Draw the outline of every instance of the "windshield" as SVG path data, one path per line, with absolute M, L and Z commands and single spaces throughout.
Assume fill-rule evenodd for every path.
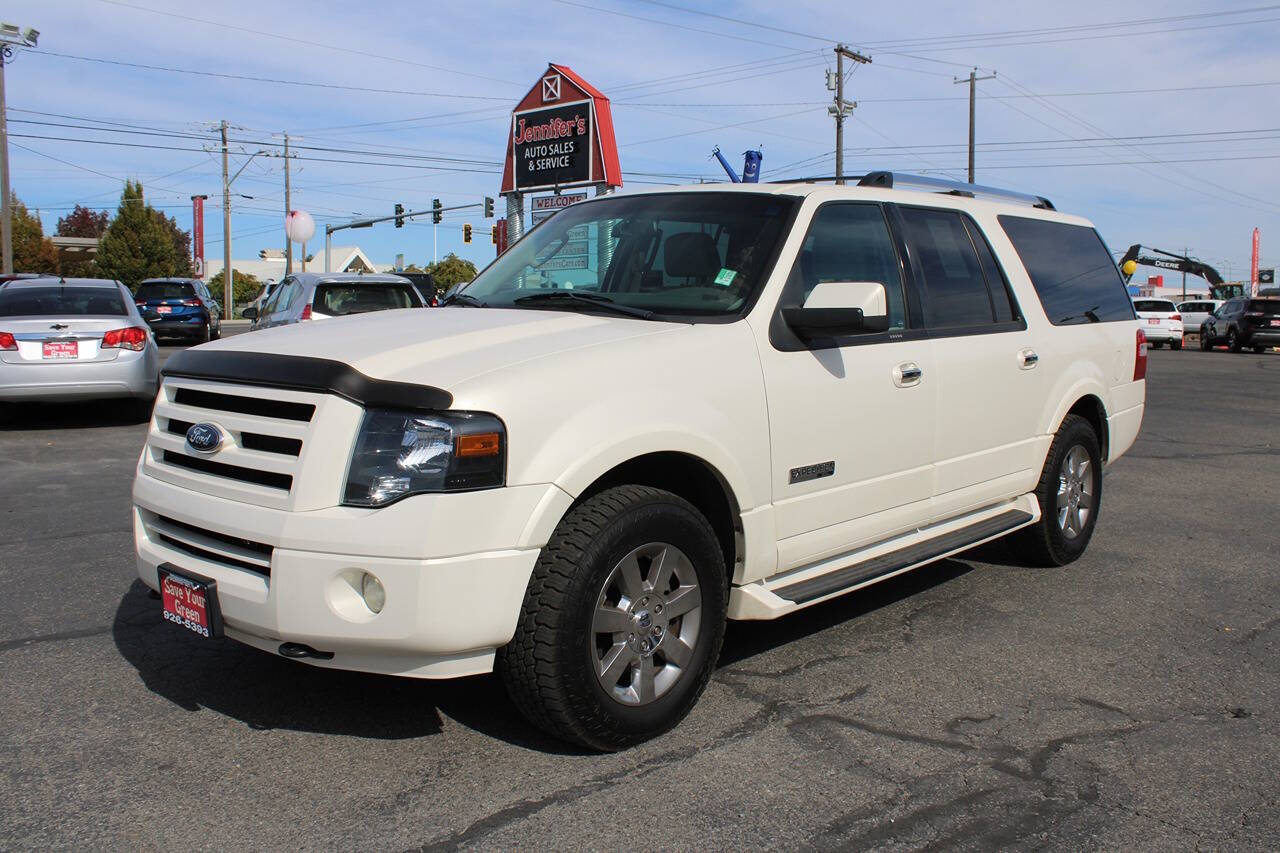
M 1134 302 L 1135 310 L 1145 312 L 1167 312 L 1172 313 L 1176 310 L 1173 302 L 1162 300 L 1138 300 Z
M 314 310 L 327 315 L 346 315 L 381 310 L 420 307 L 421 302 L 410 284 L 330 283 L 317 286 L 313 302 Z
M 40 286 L 38 287 L 0 288 L 0 316 L 28 316 L 127 315 L 127 309 L 117 289 L 108 287 Z
M 134 297 L 141 300 L 160 300 L 193 298 L 196 294 L 193 287 L 190 283 L 168 282 L 157 282 L 140 284 Z
M 587 294 L 656 314 L 690 318 L 735 314 L 749 304 L 770 270 L 798 199 L 760 194 L 709 192 L 619 196 L 571 205 L 532 231 L 462 290 L 468 304 L 481 303 L 490 307 L 547 307 L 564 310 L 598 310 L 589 299 L 528 299 L 543 294 Z

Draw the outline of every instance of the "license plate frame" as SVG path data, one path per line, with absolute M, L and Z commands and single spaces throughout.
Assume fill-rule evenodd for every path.
M 79 359 L 78 340 L 55 340 L 51 341 L 47 340 L 42 342 L 42 359 L 49 360 L 70 360 Z
M 217 591 L 217 581 L 165 562 L 157 568 L 160 591 L 162 616 L 163 620 L 185 629 L 203 639 L 216 639 L 223 636 L 223 626 Z
M 1148 318 L 1146 322 L 1150 325 L 1159 325 L 1161 321 L 1159 318 Z
M 172 313 L 173 309 L 172 306 L 166 305 L 159 305 L 156 309 L 157 313 L 164 315 Z
M 1270 326 L 1275 327 L 1280 327 L 1280 319 L 1271 319 L 1270 322 Z

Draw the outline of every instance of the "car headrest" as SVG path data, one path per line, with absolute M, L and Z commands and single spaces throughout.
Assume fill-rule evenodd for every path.
M 675 233 L 665 240 L 663 270 L 670 277 L 712 278 L 719 273 L 721 266 L 719 253 L 711 235 L 701 232 Z

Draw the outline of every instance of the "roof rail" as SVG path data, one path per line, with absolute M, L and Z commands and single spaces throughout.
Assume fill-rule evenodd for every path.
M 925 176 L 887 171 L 874 171 L 863 175 L 848 175 L 842 180 L 846 183 L 856 182 L 857 186 L 891 188 L 916 188 L 946 194 L 975 198 L 980 196 L 989 198 L 1020 202 L 1038 208 L 1049 210 L 1057 209 L 1047 197 L 1010 190 Z M 838 182 L 835 176 L 817 176 L 773 181 L 769 183 L 813 183 Z
M 979 196 L 1016 201 L 1047 210 L 1056 210 L 1055 206 L 1046 197 L 1004 189 L 926 176 L 885 171 L 869 172 L 858 180 L 858 185 L 890 188 L 898 186 L 927 189 L 936 192 L 963 196 L 973 198 Z

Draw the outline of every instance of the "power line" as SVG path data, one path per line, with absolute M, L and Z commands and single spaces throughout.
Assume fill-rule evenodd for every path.
M 459 70 L 447 67 L 433 65 L 377 53 L 363 51 L 339 45 L 327 44 L 269 32 L 258 29 L 203 19 L 125 2 L 121 0 L 98 0 L 102 3 L 231 30 L 256 36 L 331 50 L 358 56 L 419 67 L 447 73 L 511 85 L 521 85 L 515 82 Z
M 154 71 L 254 82 L 368 93 L 475 100 L 510 101 L 508 96 L 464 95 L 460 94 L 365 87 L 330 83 L 310 82 L 169 67 L 136 63 L 97 57 L 88 57 L 43 50 L 32 50 L 32 54 L 50 56 L 73 60 Z

